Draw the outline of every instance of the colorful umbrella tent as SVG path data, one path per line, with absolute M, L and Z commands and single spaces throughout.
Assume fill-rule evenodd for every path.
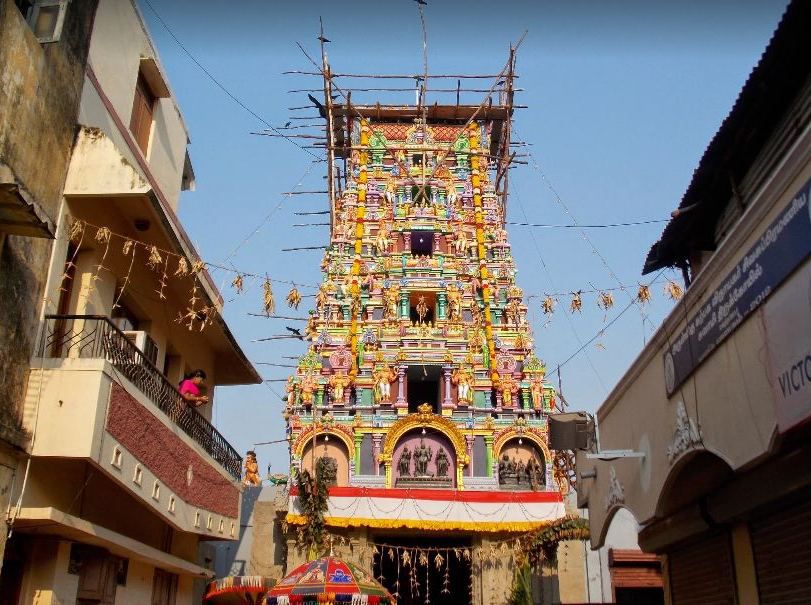
M 275 579 L 264 576 L 230 576 L 213 581 L 208 585 L 204 599 L 205 605 L 257 605 L 262 602 L 266 594 L 276 583 Z
M 387 590 L 368 573 L 355 564 L 343 561 L 332 556 L 326 556 L 299 566 L 279 582 L 267 593 L 265 605 L 336 605 L 340 604 L 363 605 L 395 605 L 396 601 Z

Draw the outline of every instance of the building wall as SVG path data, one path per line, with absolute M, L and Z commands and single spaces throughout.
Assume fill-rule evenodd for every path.
M 29 193 L 37 205 L 55 223 L 72 146 L 92 23 L 96 6 L 96 0 L 72 3 L 67 10 L 61 39 L 54 43 L 40 44 L 12 0 L 1 0 L 0 8 L 0 108 L 0 180 L 11 180 Z M 38 316 L 51 246 L 51 240 L 3 234 L 0 228 L 0 299 L 4 300 L 4 311 L 0 317 L 0 425 L 0 434 L 15 443 L 21 443 L 19 411 L 25 386 L 26 375 L 36 336 Z
M 135 1 L 129 0 L 102 0 L 99 6 L 90 51 L 89 62 L 114 109 L 128 128 L 133 106 L 134 96 L 141 58 L 151 58 L 160 63 Z M 145 158 L 173 210 L 177 210 L 181 188 L 181 181 L 189 136 L 174 97 L 157 98 L 150 142 Z M 92 86 L 86 86 L 82 101 L 80 121 L 83 125 L 100 127 L 124 152 L 133 165 L 137 165 L 137 159 L 113 124 L 108 111 Z M 109 52 L 114 47 L 117 52 Z

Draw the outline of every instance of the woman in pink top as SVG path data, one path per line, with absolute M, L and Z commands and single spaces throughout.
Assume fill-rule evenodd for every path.
M 179 391 L 184 400 L 192 407 L 198 407 L 208 402 L 208 397 L 201 394 L 200 388 L 203 384 L 206 378 L 206 374 L 201 368 L 188 374 L 184 380 L 180 384 Z

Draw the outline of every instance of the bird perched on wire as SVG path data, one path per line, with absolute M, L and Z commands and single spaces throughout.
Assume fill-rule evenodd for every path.
M 289 121 L 285 123 L 284 128 L 289 128 L 291 124 L 291 122 Z
M 286 330 L 287 330 L 295 335 L 299 340 L 303 340 L 303 336 L 300 330 L 298 329 L 287 326 L 285 326 Z
M 426 5 L 427 7 L 427 2 L 424 0 L 416 0 L 414 1 L 421 5 Z
M 331 41 L 322 35 L 320 36 L 318 36 L 317 39 L 323 43 L 330 43 Z

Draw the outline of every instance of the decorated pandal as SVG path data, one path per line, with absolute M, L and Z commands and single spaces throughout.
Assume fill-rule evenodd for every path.
M 533 340 L 504 222 L 504 203 L 497 194 L 488 154 L 502 142 L 504 120 L 475 118 L 467 124 L 433 124 L 419 119 L 378 119 L 365 112 L 363 118 L 350 115 L 351 151 L 347 151 L 346 187 L 334 197 L 332 238 L 321 265 L 324 275 L 305 333 L 312 344 L 288 380 L 285 415 L 288 425 L 293 470 L 320 467 L 331 487 L 328 526 L 431 527 L 431 502 L 443 502 L 441 509 L 459 512 L 441 515 L 442 528 L 464 528 L 480 522 L 494 531 L 535 528 L 564 514 L 560 492 L 567 485 L 553 472 L 553 457 L 547 446 L 546 417 L 556 409 L 556 392 L 545 380 L 546 368 L 533 352 Z M 292 490 L 288 523 L 302 523 Z M 404 503 L 398 507 L 389 506 L 392 496 Z M 483 495 L 466 499 L 466 491 Z

